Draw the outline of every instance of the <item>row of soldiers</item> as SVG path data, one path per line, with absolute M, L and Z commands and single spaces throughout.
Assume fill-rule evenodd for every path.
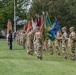
M 60 44 L 62 41 L 62 48 L 63 58 L 66 59 L 67 59 L 67 45 L 69 47 L 71 56 L 71 60 L 75 60 L 75 47 L 76 35 L 74 29 L 74 27 L 70 27 L 70 34 L 68 38 L 68 36 L 66 27 L 63 27 L 62 30 L 62 34 L 61 31 L 57 32 L 56 36 L 56 40 L 55 41 L 51 41 L 48 39 L 47 38 L 46 42 L 47 43 L 43 42 L 42 37 L 43 39 L 42 34 L 42 32 L 39 27 L 36 27 L 36 29 L 32 30 L 31 26 L 27 31 L 22 30 L 18 31 L 16 36 L 16 40 L 18 44 L 23 46 L 23 48 L 26 48 L 27 52 L 29 55 L 33 55 L 33 53 L 34 51 L 38 59 L 42 60 L 42 51 L 44 48 L 50 50 L 50 54 L 53 55 L 54 51 L 53 45 L 55 45 L 57 54 L 60 55 Z
M 33 55 L 33 53 L 34 51 L 38 59 L 42 60 L 42 35 L 40 31 L 40 28 L 38 27 L 36 27 L 33 31 L 31 26 L 30 29 L 29 27 L 27 31 L 22 30 L 18 31 L 16 36 L 16 40 L 18 44 L 23 46 L 23 48 L 26 48 L 27 52 L 29 55 Z
M 58 41 L 60 41 L 61 39 L 62 43 L 62 48 L 63 58 L 66 59 L 67 59 L 67 45 L 69 47 L 71 56 L 71 60 L 75 60 L 75 47 L 76 43 L 75 45 L 76 41 L 76 34 L 74 30 L 74 27 L 70 27 L 69 31 L 70 30 L 69 38 L 68 36 L 66 27 L 64 27 L 63 26 L 62 31 L 63 34 L 60 33 L 62 32 L 58 32 L 56 38 Z M 56 47 L 58 48 L 58 46 Z M 58 45 L 58 44 L 57 43 L 57 45 Z M 59 51 L 60 50 L 58 50 L 58 51 Z M 58 42 L 58 43 L 59 43 L 59 42 Z

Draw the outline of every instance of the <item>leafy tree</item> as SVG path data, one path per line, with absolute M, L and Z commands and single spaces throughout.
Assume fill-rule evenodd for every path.
M 71 25 L 72 26 L 76 27 L 75 23 L 76 25 L 76 0 L 32 0 L 31 8 L 30 8 L 28 13 L 29 15 L 34 17 L 36 13 L 37 14 L 40 14 L 41 16 L 42 12 L 46 12 L 44 13 L 48 12 L 49 15 L 51 18 L 52 23 L 55 19 L 56 18 L 57 18 L 61 26 L 61 27 L 66 26 L 68 29 Z
M 14 0 L 0 0 L 0 28 L 6 28 L 7 26 L 7 22 L 9 18 L 12 22 L 12 26 L 13 25 L 14 13 Z M 27 18 L 26 17 L 26 9 L 28 8 L 24 8 L 28 6 L 30 0 L 15 0 L 16 2 L 16 13 L 17 11 L 16 15 L 23 19 Z

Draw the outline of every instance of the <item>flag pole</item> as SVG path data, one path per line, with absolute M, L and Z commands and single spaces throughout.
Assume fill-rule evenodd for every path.
M 14 32 L 16 32 L 16 4 L 15 0 L 14 1 Z

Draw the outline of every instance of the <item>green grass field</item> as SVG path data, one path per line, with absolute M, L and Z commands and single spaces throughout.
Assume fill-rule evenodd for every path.
M 26 50 L 22 50 L 24 49 L 20 46 L 16 44 L 15 39 L 13 42 L 13 50 L 9 50 L 8 45 L 7 45 L 5 40 L 1 40 L 0 38 L 0 75 L 76 75 L 76 61 L 71 61 L 70 59 L 70 55 L 67 56 L 69 56 L 68 60 L 64 60 L 61 54 L 61 56 L 57 56 L 55 53 L 53 56 L 50 55 L 48 51 L 43 51 L 43 60 L 41 61 L 36 58 L 35 54 L 32 56 L 28 56 L 27 52 Z

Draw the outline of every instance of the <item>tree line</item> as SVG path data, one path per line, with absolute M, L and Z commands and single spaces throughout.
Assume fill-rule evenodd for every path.
M 42 14 L 43 12 L 47 13 L 46 12 L 50 15 L 49 16 L 52 23 L 55 19 L 56 17 L 58 19 L 59 23 L 61 26 L 61 27 L 66 26 L 68 28 L 72 26 L 76 27 L 75 23 L 76 25 L 76 0 L 32 0 L 31 8 L 29 10 L 28 15 L 33 16 L 31 17 L 35 17 L 34 13 L 35 14 L 43 15 Z
M 52 23 L 55 19 L 56 18 L 58 19 L 59 23 L 61 26 L 61 27 L 66 26 L 68 28 L 72 26 L 76 27 L 75 23 L 76 25 L 76 0 L 32 0 L 31 5 L 29 10 L 27 12 L 27 10 L 26 6 L 27 8 L 30 2 L 30 0 L 16 0 L 16 15 L 23 19 L 25 19 L 30 20 L 32 16 L 34 19 L 36 16 L 36 14 L 42 15 L 43 12 L 47 13 L 45 12 L 47 12 L 50 18 L 50 19 Z M 7 24 L 8 19 L 11 19 L 13 25 L 14 10 L 13 7 L 14 9 L 14 0 L 0 0 L 0 28 L 5 28 L 7 27 L 6 23 Z
M 9 18 L 11 21 L 13 26 L 14 20 L 14 0 L 0 0 L 0 28 L 6 29 L 8 20 Z M 29 5 L 29 1 L 31 0 L 15 0 L 16 6 L 16 16 L 17 16 L 22 19 L 26 19 L 26 14 L 27 6 Z

